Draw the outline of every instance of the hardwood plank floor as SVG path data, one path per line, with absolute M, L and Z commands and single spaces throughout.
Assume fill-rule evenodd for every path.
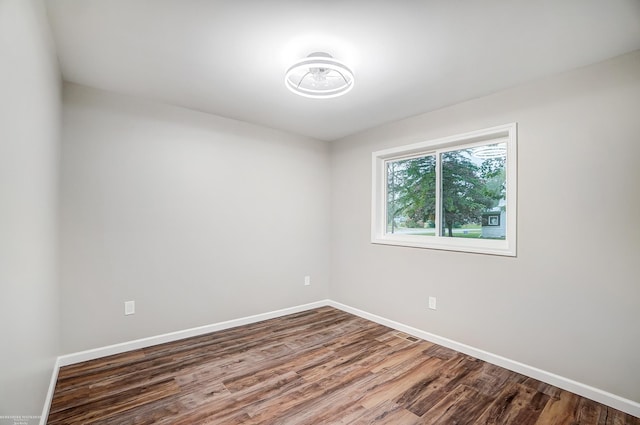
M 64 367 L 60 370 L 47 423 L 52 425 L 97 424 L 185 424 L 275 424 L 408 425 L 418 424 L 610 425 L 640 425 L 640 419 L 527 377 L 329 307 L 325 307 L 279 318 Z

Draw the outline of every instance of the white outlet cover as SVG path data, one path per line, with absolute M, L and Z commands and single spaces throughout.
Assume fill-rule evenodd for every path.
M 126 315 L 130 315 L 135 314 L 135 301 L 127 301 L 123 304 L 125 304 L 125 310 L 124 314 Z
M 309 286 L 311 283 L 310 276 L 305 276 L 304 280 L 304 284 L 305 286 Z
M 429 309 L 436 310 L 436 297 L 429 297 L 428 303 Z

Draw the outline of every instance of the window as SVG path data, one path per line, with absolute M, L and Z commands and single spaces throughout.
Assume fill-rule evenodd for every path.
M 516 123 L 382 151 L 373 152 L 372 233 L 372 243 L 512 256 L 516 256 Z

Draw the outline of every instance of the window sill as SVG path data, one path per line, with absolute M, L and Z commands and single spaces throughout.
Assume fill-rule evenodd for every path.
M 376 236 L 372 237 L 371 243 L 376 244 L 440 250 L 483 254 L 516 257 L 515 247 L 510 246 L 509 242 L 505 240 L 477 239 L 471 239 L 429 236 L 426 242 L 424 236 L 416 236 L 406 235 L 402 236 L 396 235 L 391 236 Z

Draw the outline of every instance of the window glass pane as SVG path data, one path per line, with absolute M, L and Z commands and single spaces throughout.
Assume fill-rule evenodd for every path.
M 436 155 L 426 155 L 420 157 L 402 160 L 390 161 L 386 163 L 387 186 L 386 195 L 386 234 L 405 234 L 429 236 L 435 236 L 436 186 Z
M 441 235 L 447 237 L 497 239 L 505 239 L 506 233 L 506 143 L 496 143 L 477 147 L 452 151 L 441 154 L 442 184 L 441 190 L 442 195 L 441 216 L 442 220 Z

